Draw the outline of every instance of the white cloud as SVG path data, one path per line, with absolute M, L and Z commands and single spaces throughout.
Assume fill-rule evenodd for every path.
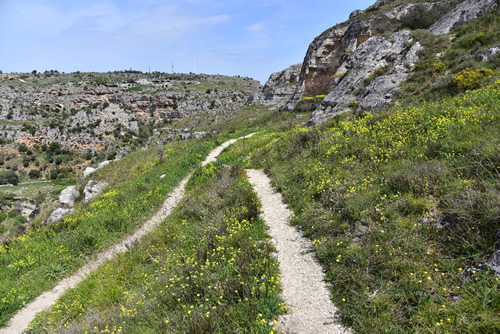
M 260 22 L 256 23 L 246 27 L 246 31 L 253 32 L 261 32 L 265 30 L 266 28 L 266 23 L 264 22 Z

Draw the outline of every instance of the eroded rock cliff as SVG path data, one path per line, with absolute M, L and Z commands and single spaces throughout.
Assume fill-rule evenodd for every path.
M 338 113 L 355 108 L 361 110 L 369 110 L 394 101 L 393 96 L 400 88 L 401 83 L 407 80 L 415 64 L 419 59 L 419 53 L 422 49 L 420 43 L 414 39 L 410 29 L 427 29 L 434 34 L 449 33 L 452 28 L 474 19 L 491 10 L 496 6 L 495 0 L 454 0 L 419 2 L 413 2 L 398 0 L 378 0 L 375 4 L 364 10 L 355 10 L 348 21 L 328 29 L 315 39 L 309 46 L 303 62 L 295 89 L 288 101 L 281 106 L 287 111 L 308 109 L 312 106 L 315 110 L 310 124 L 320 123 Z M 273 74 L 270 79 L 277 76 Z

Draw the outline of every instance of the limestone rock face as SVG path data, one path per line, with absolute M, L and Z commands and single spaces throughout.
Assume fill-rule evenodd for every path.
M 389 23 L 397 25 L 401 19 L 413 5 L 412 4 L 404 3 L 388 10 L 378 12 L 365 19 L 359 19 L 356 14 L 354 19 L 331 28 L 324 32 L 311 43 L 305 56 L 296 91 L 292 97 L 284 106 L 284 110 L 293 110 L 297 104 L 299 100 L 305 96 L 313 96 L 327 94 L 333 90 L 342 80 L 342 77 L 349 72 L 355 71 L 352 55 L 356 50 L 373 37 L 381 38 L 376 36 L 377 29 L 382 26 Z M 371 57 L 377 57 L 377 55 L 372 55 Z M 387 41 L 383 44 L 388 45 Z
M 61 192 L 59 196 L 59 202 L 63 205 L 69 207 L 73 207 L 75 203 L 76 199 L 78 199 L 80 193 L 76 190 L 76 186 L 68 186 L 62 191 Z
M 297 85 L 302 64 L 299 63 L 291 66 L 284 70 L 279 72 L 272 73 L 263 88 L 262 91 L 254 93 L 248 98 L 247 103 L 252 104 L 274 105 L 282 103 L 291 97 L 295 91 Z
M 369 110 L 392 102 L 394 94 L 408 77 L 419 58 L 419 51 L 423 47 L 411 38 L 411 32 L 407 30 L 394 31 L 400 28 L 407 16 L 416 5 L 423 5 L 429 10 L 438 10 L 446 13 L 428 29 L 434 34 L 447 33 L 454 27 L 476 18 L 491 10 L 496 4 L 496 0 L 447 0 L 422 3 L 418 1 L 412 2 L 389 0 L 379 0 L 365 11 L 357 10 L 350 15 L 350 20 L 326 30 L 310 44 L 304 59 L 295 91 L 292 96 L 281 108 L 286 111 L 303 110 L 303 97 L 327 96 L 320 102 L 310 103 L 315 110 L 309 124 L 316 124 L 324 121 L 340 112 L 351 110 L 353 106 L 361 110 Z M 485 60 L 492 55 L 496 50 L 484 54 Z
M 4 76 L 0 77 L 0 121 L 9 120 L 3 124 L 0 134 L 0 140 L 4 140 L 13 148 L 22 143 L 29 147 L 47 145 L 57 141 L 63 149 L 77 152 L 81 154 L 105 152 L 120 156 L 132 150 L 137 146 L 152 146 L 157 144 L 158 137 L 151 137 L 145 126 L 156 129 L 163 124 L 168 124 L 186 118 L 196 117 L 201 114 L 208 115 L 217 120 L 230 118 L 241 111 L 240 106 L 246 102 L 250 94 L 261 89 L 260 83 L 252 79 L 238 76 L 232 77 L 217 75 L 174 75 L 162 73 L 146 79 L 138 77 L 136 74 L 110 73 L 112 84 L 99 83 L 95 81 L 96 74 L 90 73 L 85 74 L 79 73 L 58 74 L 56 78 L 25 73 L 20 75 L 23 79 L 9 80 Z M 87 164 L 75 171 L 79 177 Z M 167 134 L 161 133 L 162 138 Z M 30 125 L 27 129 L 24 124 Z
M 49 218 L 47 219 L 46 224 L 51 224 L 56 222 L 60 220 L 66 215 L 71 213 L 75 211 L 74 210 L 69 208 L 57 208 L 57 209 L 53 211 Z
M 85 202 L 89 201 L 99 195 L 102 191 L 108 184 L 106 181 L 97 182 L 93 180 L 90 180 L 87 184 L 84 189 L 84 200 Z
M 434 34 L 440 34 L 449 33 L 453 27 L 457 26 L 462 25 L 470 21 L 479 17 L 485 13 L 490 11 L 496 4 L 495 0 L 465 0 L 458 5 L 455 9 L 450 12 L 437 22 L 432 25 L 429 29 L 430 32 Z
M 323 101 L 323 106 L 335 107 L 348 105 L 356 100 L 359 107 L 363 109 L 371 109 L 385 103 L 392 98 L 392 94 L 407 77 L 414 63 L 418 58 L 416 54 L 421 47 L 419 43 L 412 44 L 412 40 L 409 31 L 402 31 L 393 34 L 390 39 L 379 36 L 370 38 L 345 59 L 339 68 L 340 73 L 345 73 Z M 365 86 L 363 93 L 358 91 Z

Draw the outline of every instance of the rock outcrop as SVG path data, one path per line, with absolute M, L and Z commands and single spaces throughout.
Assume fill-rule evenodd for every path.
M 284 103 L 294 94 L 298 81 L 302 64 L 300 63 L 291 66 L 284 70 L 279 72 L 272 73 L 263 88 L 262 91 L 254 93 L 248 98 L 247 103 L 249 104 L 278 105 Z
M 401 82 L 407 79 L 409 73 L 418 59 L 417 53 L 421 48 L 421 44 L 413 42 L 409 31 L 403 31 L 392 34 L 390 39 L 378 36 L 369 39 L 348 56 L 338 69 L 338 73 L 345 73 L 340 77 L 337 83 L 324 99 L 322 105 L 323 109 L 313 113 L 312 123 L 321 123 L 327 115 L 340 112 L 350 105 L 354 105 L 363 110 L 370 110 L 391 101 L 393 92 L 398 89 Z
M 311 106 L 315 111 L 309 124 L 316 124 L 324 121 L 337 113 L 356 108 L 360 110 L 369 110 L 392 102 L 394 94 L 408 77 L 419 58 L 419 52 L 423 46 L 411 38 L 411 31 L 402 29 L 403 24 L 418 6 L 428 12 L 443 13 L 428 29 L 435 34 L 450 32 L 452 28 L 476 18 L 492 9 L 496 5 L 495 0 L 447 0 L 421 3 L 416 1 L 414 3 L 398 0 L 379 0 L 366 10 L 357 10 L 351 13 L 349 21 L 337 25 L 325 31 L 310 44 L 301 67 L 298 81 L 292 96 L 282 107 L 284 111 L 302 110 Z M 272 74 L 270 81 L 278 75 Z M 303 97 L 311 97 L 306 102 Z M 260 102 L 256 97 L 253 101 Z
M 462 2 L 454 9 L 447 14 L 441 19 L 432 25 L 429 29 L 430 32 L 434 34 L 443 34 L 448 33 L 455 27 L 466 23 L 481 16 L 485 13 L 491 11 L 496 5 L 495 0 L 466 0 Z
M 65 216 L 70 213 L 74 212 L 74 209 L 66 208 L 58 208 L 54 210 L 46 221 L 46 222 L 44 223 L 49 224 L 55 223 L 60 220 Z
M 108 184 L 106 181 L 102 181 L 98 182 L 93 180 L 90 180 L 87 184 L 84 189 L 84 200 L 85 202 L 89 201 L 99 195 L 102 191 Z
M 68 207 L 73 207 L 75 203 L 75 201 L 79 198 L 80 194 L 79 193 L 76 189 L 76 186 L 69 186 L 64 189 L 61 192 L 59 196 L 59 201 L 61 205 Z
M 29 219 L 33 219 L 40 211 L 40 209 L 38 205 L 35 201 L 27 199 L 19 198 L 14 198 L 13 201 L 13 208 L 15 209 L 22 214 L 25 218 Z
M 499 52 L 500 52 L 500 47 L 494 47 L 489 49 L 483 54 L 482 54 L 479 60 L 482 61 L 487 61 L 491 59 Z

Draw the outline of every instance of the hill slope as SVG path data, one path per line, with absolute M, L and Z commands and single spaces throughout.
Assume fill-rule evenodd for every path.
M 221 157 L 222 163 L 238 162 L 247 167 L 265 169 L 294 211 L 292 225 L 301 226 L 304 235 L 313 240 L 316 253 L 326 272 L 334 303 L 339 306 L 342 319 L 357 332 L 449 332 L 492 333 L 500 330 L 499 234 L 500 228 L 500 109 L 500 80 L 491 86 L 420 107 L 398 108 L 378 114 L 343 114 L 320 127 L 273 131 L 252 137 L 244 149 L 234 147 Z
M 190 124 L 186 141 L 132 153 L 96 172 L 90 179 L 109 182 L 103 194 L 88 202 L 76 201 L 76 211 L 59 222 L 48 226 L 36 221 L 27 234 L 21 228 L 0 247 L 0 323 L 5 323 L 16 310 L 69 275 L 98 252 L 137 228 L 156 210 L 177 182 L 191 170 L 196 170 L 187 188 L 187 196 L 176 211 L 145 239 L 116 259 L 105 264 L 30 325 L 35 332 L 75 333 L 236 332 L 271 333 L 280 314 L 290 312 L 280 293 L 280 277 L 273 247 L 259 213 L 259 204 L 242 167 L 264 169 L 293 211 L 292 224 L 315 245 L 312 250 L 323 266 L 333 302 L 338 306 L 342 323 L 359 333 L 390 332 L 443 332 L 492 333 L 500 331 L 500 106 L 498 0 L 431 1 L 378 0 L 373 7 L 352 13 L 349 21 L 327 30 L 312 43 L 303 63 L 272 75 L 261 93 L 255 93 L 253 82 L 236 80 L 243 92 L 220 92 L 222 86 L 202 86 L 190 98 L 182 82 L 175 86 L 180 92 L 157 92 L 159 83 L 135 84 L 131 91 L 119 95 L 113 87 L 94 89 L 95 96 L 119 96 L 148 121 L 180 100 L 193 102 L 193 115 L 175 122 L 139 128 L 139 137 L 120 130 L 103 136 L 116 137 L 140 147 L 168 140 L 168 131 Z M 46 145 L 45 150 L 8 142 L 15 163 L 5 163 L 4 179 L 18 173 L 20 163 L 31 169 L 31 156 L 45 156 L 48 169 L 66 164 L 72 154 L 60 145 Z M 225 150 L 218 161 L 199 168 L 196 163 L 221 139 L 251 132 L 258 134 Z M 212 116 L 208 100 L 215 89 L 235 112 L 225 116 L 222 104 Z M 25 125 L 16 120 L 5 120 L 5 126 L 24 126 L 25 137 L 37 136 L 36 117 Z M 110 111 L 111 103 L 68 116 L 96 117 Z M 11 207 L 0 223 L 9 222 L 9 231 L 24 223 Z M 23 103 L 12 99 L 1 115 L 17 117 Z M 188 139 L 201 130 L 208 134 L 216 132 L 226 137 L 207 136 L 203 139 Z M 66 181 L 82 192 L 89 179 Z M 41 99 L 68 98 L 63 91 Z M 52 192 L 59 194 L 62 184 L 50 184 Z M 82 75 L 106 81 L 106 76 Z M 106 157 L 90 155 L 95 163 Z M 253 106 L 241 106 L 246 97 Z M 23 79 L 36 80 L 36 73 Z M 79 155 L 79 164 L 88 158 Z

